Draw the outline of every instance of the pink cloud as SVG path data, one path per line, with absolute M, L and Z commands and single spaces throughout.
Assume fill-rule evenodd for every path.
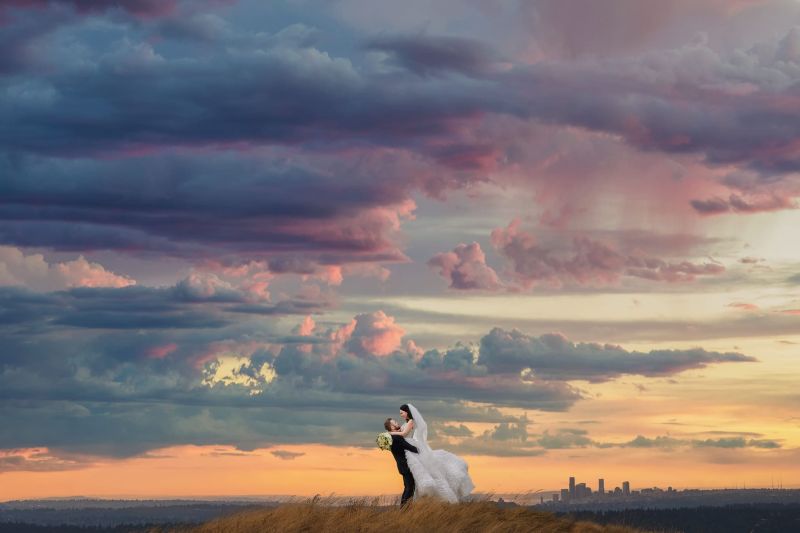
M 351 276 L 372 277 L 379 279 L 381 281 L 387 281 L 391 274 L 391 271 L 379 264 L 373 263 L 354 263 L 352 264 L 347 264 L 342 266 L 343 275 Z
M 342 284 L 344 278 L 342 266 L 338 265 L 326 265 L 319 267 L 312 275 L 303 275 L 301 279 L 306 280 L 310 277 L 321 280 L 329 285 L 333 285 L 337 286 Z
M 411 339 L 406 341 L 405 349 L 407 353 L 412 356 L 415 360 L 419 360 L 424 354 L 424 350 L 416 344 L 416 342 Z
M 315 328 L 316 324 L 311 315 L 307 315 L 304 319 L 302 323 L 295 328 L 294 332 L 299 335 L 304 336 L 310 336 L 313 332 Z
M 429 260 L 427 264 L 433 268 L 437 268 L 441 276 L 450 281 L 450 288 L 459 289 L 499 290 L 503 285 L 496 272 L 486 264 L 486 257 L 477 241 L 470 244 L 459 244 L 453 251 L 440 253 Z
M 746 311 L 751 311 L 758 310 L 759 306 L 755 304 L 751 303 L 743 302 L 735 302 L 728 304 L 728 308 L 729 307 L 737 308 Z
M 357 355 L 365 355 L 370 354 L 380 356 L 388 355 L 400 347 L 405 330 L 396 324 L 394 318 L 380 310 L 370 313 L 359 314 L 354 319 L 354 326 L 350 333 L 346 346 L 349 351 Z
M 588 2 L 581 0 L 541 0 L 536 2 L 522 3 L 520 16 L 528 17 L 534 30 L 528 34 L 550 57 L 557 56 L 568 58 L 587 56 L 594 57 L 641 50 L 648 46 L 661 44 L 681 37 L 688 38 L 692 36 L 686 32 L 698 31 L 705 27 L 704 20 L 724 20 L 747 6 L 764 2 L 764 0 L 704 0 L 700 2 L 692 0 L 664 0 L 657 2 L 642 2 L 638 0 L 604 0 L 600 2 Z
M 100 264 L 88 261 L 82 254 L 75 260 L 60 262 L 47 262 L 42 254 L 35 254 L 25 255 L 21 249 L 9 246 L 0 246 L 0 284 L 10 285 L 25 286 L 31 289 L 44 291 L 57 290 L 74 287 L 110 287 L 119 288 L 136 284 L 135 280 L 123 275 L 119 275 L 106 269 Z
M 322 222 L 310 219 L 294 220 L 274 229 L 289 238 L 296 236 L 306 241 L 311 240 L 321 249 L 329 248 L 332 258 L 347 257 L 347 262 L 371 261 L 404 262 L 409 261 L 396 241 L 403 220 L 414 220 L 415 202 L 410 198 L 393 205 L 367 208 L 350 215 L 341 217 L 333 221 Z M 338 279 L 338 272 L 334 269 L 318 274 L 314 271 L 309 273 L 325 277 L 335 284 Z M 347 243 L 346 257 L 341 243 Z
M 80 287 L 114 287 L 118 288 L 136 284 L 135 281 L 129 278 L 115 274 L 106 270 L 100 264 L 88 262 L 82 255 L 75 260 L 67 262 L 55 264 L 54 267 L 60 276 L 64 279 L 67 286 Z
M 157 346 L 150 348 L 147 352 L 147 357 L 157 359 L 162 359 L 166 357 L 177 350 L 178 346 L 176 343 L 168 343 L 168 344 Z

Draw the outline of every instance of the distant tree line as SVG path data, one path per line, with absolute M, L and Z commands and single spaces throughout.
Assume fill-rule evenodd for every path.
M 557 514 L 565 515 L 581 520 L 587 520 L 602 524 L 614 524 L 669 533 L 786 533 L 792 531 L 800 532 L 800 504 L 738 504 L 722 506 L 664 509 L 635 509 L 604 511 L 580 511 Z
M 0 533 L 144 533 L 156 530 L 156 528 L 168 528 L 172 526 L 180 526 L 186 524 L 158 524 L 142 525 L 138 524 L 134 525 L 98 526 L 60 525 L 38 525 L 15 522 L 2 522 L 0 525 Z

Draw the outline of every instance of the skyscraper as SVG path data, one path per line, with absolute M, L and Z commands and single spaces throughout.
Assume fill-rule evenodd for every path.
M 630 485 L 628 481 L 624 481 L 622 485 L 622 489 L 623 495 L 630 495 Z
M 603 478 L 599 478 L 598 481 L 598 493 L 600 494 L 604 494 L 605 492 L 604 484 L 604 480 Z
M 575 496 L 575 477 L 570 477 L 569 480 L 569 492 L 571 497 L 574 498 Z

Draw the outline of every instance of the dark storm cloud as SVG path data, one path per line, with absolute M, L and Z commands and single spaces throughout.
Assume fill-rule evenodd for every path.
M 0 10 L 15 8 L 22 10 L 32 8 L 36 11 L 46 11 L 46 8 L 52 8 L 69 7 L 80 13 L 102 12 L 111 9 L 117 9 L 141 16 L 154 16 L 163 15 L 173 12 L 179 0 L 4 0 Z
M 313 48 L 267 43 L 261 49 L 249 42 L 246 48 L 216 53 L 190 61 L 159 56 L 149 45 L 129 45 L 97 60 L 90 73 L 82 69 L 33 78 L 28 82 L 49 90 L 39 100 L 13 92 L 0 101 L 0 115 L 7 126 L 0 128 L 0 144 L 18 150 L 63 154 L 92 153 L 170 146 L 185 146 L 233 143 L 279 144 L 322 143 L 334 147 L 342 142 L 364 142 L 381 145 L 413 145 L 416 139 L 452 131 L 449 122 L 483 110 L 485 99 L 470 88 L 454 85 L 414 87 L 410 79 L 396 86 L 358 69 L 348 59 L 331 57 Z
M 169 146 L 221 145 L 227 143 L 313 145 L 317 149 L 358 144 L 400 147 L 431 156 L 455 141 L 441 136 L 455 132 L 454 125 L 485 114 L 507 115 L 616 134 L 643 150 L 703 154 L 710 163 L 740 164 L 766 174 L 784 174 L 800 168 L 791 148 L 800 128 L 797 117 L 785 111 L 796 93 L 796 57 L 785 58 L 783 40 L 727 55 L 699 46 L 626 60 L 608 60 L 597 66 L 582 62 L 517 65 L 498 72 L 485 68 L 493 54 L 486 45 L 454 37 L 397 35 L 364 39 L 368 48 L 379 48 L 411 70 L 389 76 L 361 65 L 357 58 L 334 56 L 297 39 L 239 43 L 189 58 L 161 55 L 147 43 L 129 43 L 106 55 L 85 57 L 86 69 L 59 68 L 11 84 L 0 105 L 0 142 L 9 149 L 62 154 L 85 154 Z M 435 70 L 470 72 L 475 78 L 417 77 L 417 73 Z M 755 90 L 744 93 L 733 90 L 743 83 L 751 83 Z M 687 74 L 704 67 L 704 79 L 698 80 Z
M 389 238 L 409 186 L 393 179 L 391 172 L 379 179 L 353 171 L 345 181 L 331 171 L 287 165 L 280 160 L 212 154 L 205 156 L 157 156 L 120 160 L 60 160 L 48 158 L 6 156 L 0 156 L 0 196 L 0 240 L 20 246 L 45 246 L 62 250 L 111 249 L 143 254 L 147 252 L 194 258 L 228 256 L 266 257 L 274 272 L 314 273 L 316 261 L 334 264 L 359 256 L 364 260 L 397 260 L 403 257 Z M 297 254 L 282 258 L 279 254 L 287 252 Z
M 3 52 L 0 56 L 0 76 L 20 73 L 42 63 L 41 50 L 37 50 L 36 44 L 40 38 L 52 31 L 69 18 L 67 14 L 60 12 L 43 12 L 25 13 L 4 24 L 4 17 L 3 6 L 0 5 L 0 48 Z
M 309 271 L 309 263 L 385 262 L 407 260 L 392 237 L 416 190 L 436 194 L 486 178 L 492 167 L 505 159 L 506 141 L 500 138 L 464 139 L 468 126 L 500 116 L 583 128 L 615 135 L 644 150 L 703 155 L 709 163 L 735 164 L 777 178 L 793 170 L 792 146 L 800 131 L 798 117 L 785 111 L 795 97 L 797 73 L 782 41 L 725 56 L 702 46 L 601 64 L 548 62 L 491 69 L 494 53 L 479 42 L 444 36 L 356 36 L 370 49 L 380 49 L 405 68 L 391 70 L 322 48 L 298 25 L 267 35 L 244 31 L 232 20 L 222 24 L 219 46 L 172 48 L 167 41 L 147 40 L 148 23 L 121 23 L 108 30 L 118 39 L 106 47 L 94 47 L 80 31 L 80 24 L 59 30 L 85 45 L 74 50 L 80 57 L 26 72 L 21 64 L 9 64 L 0 95 L 0 243 L 74 251 L 108 249 L 141 254 L 166 254 L 186 258 L 219 257 L 231 263 L 255 257 Z M 638 266 L 582 240 L 581 251 L 623 262 L 629 275 L 657 279 L 681 279 L 720 272 L 718 265 L 667 264 L 653 257 Z M 51 30 L 46 18 L 37 23 L 34 9 L 14 10 L 24 25 L 2 28 L 2 36 L 24 64 L 29 43 Z M 446 272 L 454 287 L 500 287 L 491 270 L 477 260 L 457 260 Z M 793 204 L 738 196 L 722 202 L 699 200 L 693 206 L 702 213 L 789 208 Z M 153 4 L 109 2 L 93 15 L 101 18 L 109 5 L 145 15 Z M 39 62 L 56 43 L 41 41 L 37 46 Z M 462 72 L 470 76 L 418 76 L 434 72 Z M 705 78 L 699 81 L 686 74 L 702 67 Z M 750 92 L 732 90 L 744 83 L 753 85 Z M 275 155 L 252 155 L 269 146 Z M 532 258 L 534 267 L 553 258 Z

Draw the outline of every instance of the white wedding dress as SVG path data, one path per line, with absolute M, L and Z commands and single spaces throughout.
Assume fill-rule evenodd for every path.
M 467 500 L 474 489 L 474 485 L 469 475 L 467 463 L 456 455 L 445 450 L 432 450 L 427 442 L 427 426 L 424 420 L 415 407 L 409 403 L 414 426 L 406 437 L 409 443 L 417 447 L 418 453 L 405 451 L 407 462 L 415 481 L 415 487 L 414 498 L 425 496 L 432 496 L 453 503 Z M 407 423 L 402 425 L 402 430 L 406 429 Z

